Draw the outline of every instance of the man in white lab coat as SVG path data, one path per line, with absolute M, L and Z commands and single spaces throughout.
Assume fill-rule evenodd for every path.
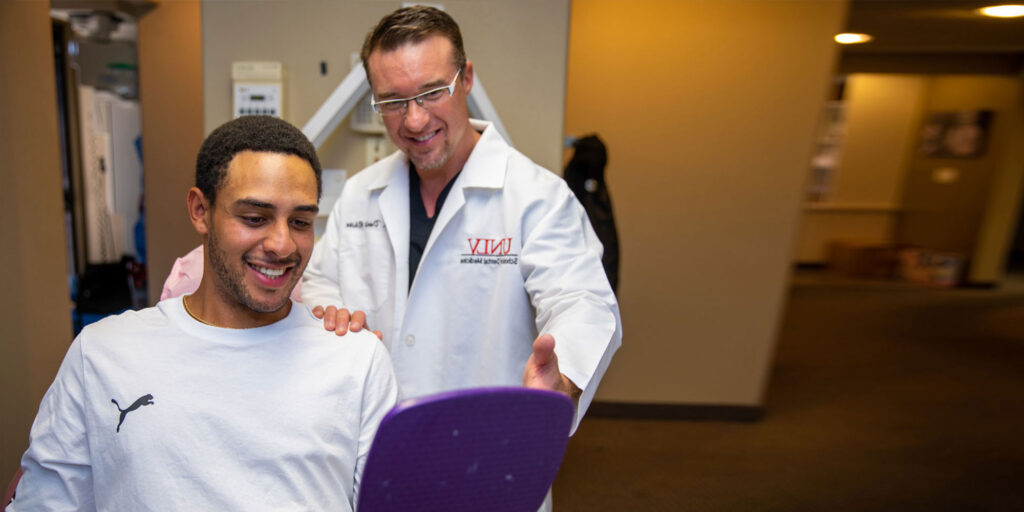
M 466 100 L 474 80 L 473 63 L 466 60 L 458 25 L 442 10 L 419 6 L 400 9 L 382 19 L 364 43 L 362 58 L 371 84 L 373 105 L 399 151 L 351 177 L 331 213 L 325 234 L 316 247 L 302 284 L 303 301 L 324 317 L 326 329 L 347 330 L 350 311 L 365 311 L 367 324 L 382 332 L 385 345 L 389 347 L 404 397 L 469 387 L 517 385 L 561 391 L 578 401 L 574 431 L 622 338 L 618 307 L 601 264 L 601 247 L 581 207 L 562 179 L 515 151 L 490 124 L 470 120 Z

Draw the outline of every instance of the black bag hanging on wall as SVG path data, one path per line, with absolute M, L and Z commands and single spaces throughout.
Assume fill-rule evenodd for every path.
M 575 151 L 564 172 L 564 177 L 569 187 L 583 206 L 598 237 L 604 247 L 602 262 L 612 290 L 617 292 L 619 260 L 619 246 L 612 206 L 604 176 L 604 172 L 607 161 L 607 152 L 604 143 L 595 135 L 589 135 L 577 140 L 573 146 Z

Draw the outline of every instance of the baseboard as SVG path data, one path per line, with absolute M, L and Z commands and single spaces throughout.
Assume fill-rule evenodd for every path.
M 762 406 L 671 404 L 607 402 L 593 402 L 586 413 L 588 417 L 632 419 L 675 420 L 718 421 L 751 422 L 761 420 L 764 411 Z
M 793 267 L 800 270 L 824 270 L 828 268 L 828 264 L 825 262 L 796 262 Z
M 976 289 L 994 289 L 998 287 L 998 283 L 994 282 L 980 281 L 966 281 L 961 284 L 959 288 Z

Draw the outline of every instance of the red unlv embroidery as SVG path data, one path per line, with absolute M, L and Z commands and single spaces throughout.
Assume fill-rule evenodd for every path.
M 512 237 L 504 238 L 468 238 L 469 248 L 470 252 L 467 255 L 481 255 L 490 256 L 507 255 L 511 253 L 512 247 Z
M 512 252 L 513 246 L 513 237 L 505 237 L 503 238 L 467 238 L 468 244 L 469 252 L 461 255 L 459 260 L 460 264 L 503 265 L 514 265 L 518 264 L 518 255 Z

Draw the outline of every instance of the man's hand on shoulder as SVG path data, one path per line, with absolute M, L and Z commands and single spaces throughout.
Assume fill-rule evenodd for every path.
M 324 320 L 324 328 L 329 331 L 333 331 L 339 336 L 345 335 L 348 331 L 357 332 L 364 328 L 370 329 L 366 322 L 366 314 L 362 311 L 357 311 L 350 313 L 348 309 L 344 308 L 338 308 L 334 306 L 316 306 L 311 310 L 316 318 Z M 374 330 L 372 333 L 382 340 L 382 332 Z
M 554 351 L 555 341 L 551 334 L 542 334 L 533 342 L 533 352 L 528 361 L 524 370 L 523 381 L 524 388 L 543 389 L 560 392 L 570 397 L 575 402 L 577 403 L 582 392 L 573 382 L 564 375 L 560 373 L 556 355 Z

